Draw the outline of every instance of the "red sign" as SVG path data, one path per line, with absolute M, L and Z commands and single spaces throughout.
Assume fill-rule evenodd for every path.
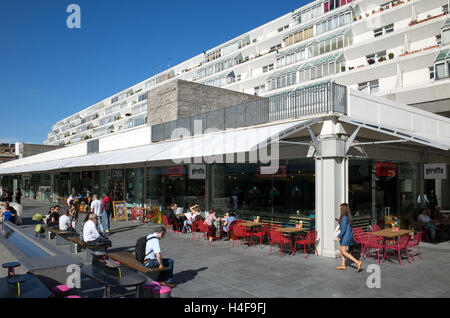
M 396 164 L 392 163 L 376 163 L 376 176 L 379 177 L 395 177 L 396 175 Z
M 182 177 L 183 175 L 183 167 L 181 166 L 177 166 L 179 167 L 170 167 L 166 169 L 166 176 L 171 177 Z
M 286 177 L 286 166 L 280 166 L 276 172 L 277 173 L 270 173 L 278 167 L 272 167 L 268 166 L 266 167 L 258 167 L 256 176 L 258 177 L 267 178 L 282 178 Z

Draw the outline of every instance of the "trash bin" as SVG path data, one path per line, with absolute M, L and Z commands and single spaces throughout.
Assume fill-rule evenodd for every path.
M 171 294 L 171 288 L 166 286 L 155 286 L 153 289 L 153 298 L 170 298 Z
M 143 284 L 143 290 L 145 299 L 146 298 L 153 298 L 153 289 L 156 287 L 160 287 L 160 285 L 159 283 L 155 281 L 150 281 L 152 282 L 147 282 Z

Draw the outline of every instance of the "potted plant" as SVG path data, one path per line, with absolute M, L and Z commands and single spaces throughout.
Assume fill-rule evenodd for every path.
M 371 65 L 375 63 L 375 60 L 374 59 L 370 59 L 367 61 L 369 65 Z
M 378 61 L 381 62 L 387 61 L 386 60 L 386 58 L 384 57 L 380 57 Z
M 388 56 L 391 61 L 394 57 L 394 53 L 389 53 Z
M 345 72 L 346 68 L 345 66 L 341 66 L 341 72 Z
M 355 68 L 353 67 L 349 67 L 349 70 L 353 70 Z

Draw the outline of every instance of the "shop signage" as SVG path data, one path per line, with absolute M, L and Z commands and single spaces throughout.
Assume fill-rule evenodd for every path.
M 424 179 L 429 180 L 443 180 L 447 179 L 447 165 L 445 164 L 425 164 L 424 167 Z
M 376 176 L 379 177 L 394 177 L 397 175 L 396 170 L 396 164 L 392 163 L 376 163 Z
M 206 178 L 206 165 L 189 165 L 189 179 L 200 180 L 205 180 Z
M 111 172 L 111 178 L 114 179 L 123 179 L 124 177 L 124 173 L 123 169 L 112 169 Z
M 182 177 L 183 175 L 183 167 L 181 166 L 177 166 L 179 167 L 172 167 L 166 168 L 166 176 L 169 177 Z
M 63 180 L 69 180 L 70 178 L 70 173 L 68 172 L 62 172 L 64 173 L 60 173 L 60 179 Z
M 277 171 L 275 172 L 277 173 L 273 173 L 274 171 L 277 167 L 265 166 L 260 166 L 262 167 L 258 167 L 256 176 L 258 177 L 265 178 L 282 178 L 286 177 L 286 166 L 279 166 Z

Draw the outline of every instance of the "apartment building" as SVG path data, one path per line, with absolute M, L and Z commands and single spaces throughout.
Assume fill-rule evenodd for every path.
M 381 1 L 322 0 L 313 2 L 217 47 L 203 53 L 112 96 L 55 124 L 43 144 L 67 145 L 139 127 L 149 122 L 147 113 L 149 92 L 170 81 L 180 79 L 266 97 L 326 81 L 330 81 L 439 114 L 450 115 L 449 90 L 450 30 L 450 21 L 448 17 L 448 0 L 409 0 Z

